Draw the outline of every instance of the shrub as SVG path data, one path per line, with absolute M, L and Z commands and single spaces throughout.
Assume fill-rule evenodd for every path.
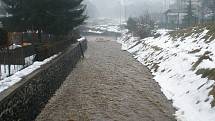
M 129 31 L 129 32 L 133 33 L 134 36 L 137 36 L 141 38 L 142 39 L 147 37 L 152 36 L 153 31 L 155 28 L 155 23 L 151 18 L 149 14 L 147 14 L 149 13 L 145 14 L 145 16 L 141 16 L 137 18 L 134 18 L 130 17 L 127 22 L 127 28 Z

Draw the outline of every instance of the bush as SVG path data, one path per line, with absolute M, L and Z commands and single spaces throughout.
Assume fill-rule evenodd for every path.
M 127 27 L 126 27 L 129 31 L 129 32 L 133 33 L 134 36 L 138 36 L 139 37 L 142 39 L 147 37 L 152 36 L 152 33 L 155 28 L 155 23 L 151 18 L 149 14 L 144 15 L 146 16 L 141 16 L 137 18 L 134 18 L 130 17 L 127 22 Z

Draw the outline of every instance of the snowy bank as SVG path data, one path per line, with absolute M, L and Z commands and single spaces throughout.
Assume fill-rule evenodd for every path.
M 57 57 L 60 53 L 59 54 L 53 55 L 53 56 L 49 58 L 44 60 L 45 61 L 39 62 L 35 62 L 31 65 L 24 69 L 17 72 L 13 75 L 0 81 L 0 92 L 1 92 L 7 89 L 11 86 L 22 80 L 24 77 L 30 74 L 34 71 L 38 69 L 43 65 L 49 62 L 53 59 Z
M 112 20 L 107 20 L 109 21 L 105 20 L 96 20 L 89 22 L 88 20 L 88 25 L 86 26 L 89 30 L 86 32 L 98 34 L 102 34 L 106 32 L 110 32 L 119 33 L 121 32 L 120 25 L 119 27 L 120 23 L 118 23 Z M 95 22 L 96 21 L 98 22 Z
M 158 37 L 150 37 L 140 40 L 139 38 L 133 37 L 129 34 L 125 34 L 120 38 L 117 41 L 122 44 L 122 50 L 126 50 L 131 53 L 140 62 L 150 68 L 154 76 L 154 78 L 160 85 L 164 94 L 165 94 L 168 99 L 173 101 L 173 105 L 177 110 L 175 114 L 178 121 L 215 121 L 215 108 L 211 105 L 214 100 L 213 95 L 210 95 L 213 89 L 214 85 L 214 80 L 210 80 L 208 77 L 202 78 L 202 74 L 198 75 L 196 74 L 198 70 L 205 69 L 215 69 L 215 41 L 211 40 L 209 42 L 207 41 L 213 37 L 206 37 L 209 30 L 204 28 L 200 31 L 194 33 L 195 29 L 191 30 L 191 34 L 186 34 L 186 37 L 184 32 L 181 36 L 177 35 L 171 35 L 168 30 L 157 30 Z

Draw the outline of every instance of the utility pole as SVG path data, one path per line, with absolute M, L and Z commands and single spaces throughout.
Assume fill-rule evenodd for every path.
M 182 4 L 182 0 L 177 0 L 178 13 L 177 24 L 177 28 L 180 28 L 180 14 L 182 11 L 182 7 L 181 9 Z
M 124 0 L 124 11 L 125 17 L 125 21 L 127 21 L 127 11 L 126 2 L 127 4 L 126 0 Z
M 167 8 L 167 0 L 164 0 L 164 10 L 168 9 Z
M 119 3 L 119 23 L 121 26 L 121 0 Z
M 165 20 L 166 18 L 165 23 L 165 27 L 168 28 L 169 24 L 169 19 L 168 15 L 164 16 L 166 17 Z M 168 6 L 167 4 L 167 0 L 164 0 L 164 11 L 167 11 L 168 9 L 167 5 Z
M 120 4 L 119 5 L 120 9 L 119 13 L 120 11 L 120 29 L 122 32 L 121 28 L 122 24 L 122 0 L 120 0 Z

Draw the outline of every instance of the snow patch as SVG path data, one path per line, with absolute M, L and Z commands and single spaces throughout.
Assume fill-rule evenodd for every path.
M 84 37 L 82 37 L 76 40 L 79 42 L 81 42 L 86 40 L 86 38 Z
M 104 32 L 98 31 L 90 30 L 87 32 L 91 33 L 102 34 Z
M 0 81 L 0 92 L 1 92 L 7 89 L 13 85 L 19 82 L 20 81 L 26 76 L 30 74 L 34 71 L 38 69 L 43 65 L 49 62 L 55 58 L 59 55 L 61 54 L 59 53 L 60 54 L 53 55 L 53 56 L 49 58 L 44 60 L 45 61 L 39 62 L 34 62 L 33 64 L 26 68 L 17 72 L 13 75 L 4 79 Z
M 198 69 L 207 68 L 211 69 L 215 67 L 214 61 L 215 59 L 215 43 L 213 40 L 211 43 L 207 44 L 203 38 L 209 31 L 205 29 L 201 34 L 197 33 L 189 36 L 183 39 L 179 38 L 175 39 L 168 34 L 170 30 L 158 30 L 157 33 L 161 35 L 158 38 L 150 37 L 141 40 L 132 36 L 131 34 L 125 34 L 120 38 L 116 41 L 122 44 L 122 50 L 126 50 L 131 53 L 140 62 L 150 68 L 152 72 L 155 76 L 154 79 L 160 84 L 162 92 L 165 94 L 168 99 L 173 101 L 173 105 L 177 110 L 175 114 L 179 121 L 215 121 L 215 109 L 210 103 L 214 100 L 214 96 L 209 96 L 209 93 L 214 85 L 214 81 L 206 78 L 201 78 L 201 75 L 197 75 L 196 72 Z M 197 67 L 195 71 L 192 71 L 192 67 L 195 62 L 207 51 L 211 52 L 210 55 L 211 60 L 203 60 Z M 190 53 L 192 50 L 200 49 L 195 53 Z

